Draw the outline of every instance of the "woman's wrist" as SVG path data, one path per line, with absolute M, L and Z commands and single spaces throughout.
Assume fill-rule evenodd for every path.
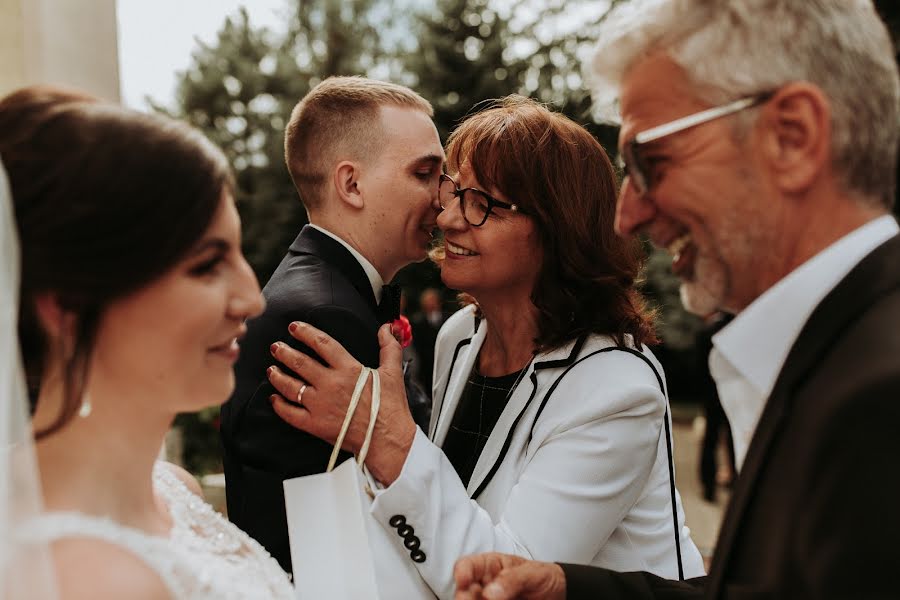
M 385 423 L 383 427 L 376 428 L 375 436 L 368 456 L 366 460 L 366 465 L 377 480 L 386 487 L 392 484 L 399 476 L 405 463 L 413 443 L 416 433 L 416 424 L 408 413 L 391 423 Z

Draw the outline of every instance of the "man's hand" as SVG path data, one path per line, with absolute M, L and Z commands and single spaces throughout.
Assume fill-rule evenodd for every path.
M 495 553 L 485 553 L 462 558 L 455 564 L 454 573 L 457 588 L 455 600 L 512 600 L 516 599 L 529 600 L 565 600 L 566 584 L 564 573 L 559 565 L 528 560 L 518 556 Z

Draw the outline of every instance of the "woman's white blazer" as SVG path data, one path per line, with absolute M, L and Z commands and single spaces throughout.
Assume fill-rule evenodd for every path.
M 673 496 L 669 478 L 673 472 L 667 450 L 667 405 L 662 368 L 648 349 L 619 349 L 608 336 L 592 335 L 535 357 L 508 401 L 479 458 L 468 486 L 464 486 L 441 448 L 490 323 L 476 318 L 472 306 L 455 313 L 441 329 L 436 344 L 432 416 L 428 435 L 419 429 L 398 480 L 376 494 L 371 513 L 389 530 L 396 532 L 399 547 L 415 546 L 416 565 L 425 580 L 440 598 L 453 598 L 453 565 L 460 556 L 489 551 L 512 553 L 538 560 L 596 565 L 620 571 L 640 570 L 677 580 L 679 549 L 685 578 L 704 575 L 702 558 L 691 540 L 677 491 Z

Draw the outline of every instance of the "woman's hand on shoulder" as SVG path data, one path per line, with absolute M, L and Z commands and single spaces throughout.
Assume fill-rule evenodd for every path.
M 160 575 L 129 550 L 102 540 L 72 538 L 53 542 L 52 551 L 60 600 L 118 600 L 126 598 L 130 600 L 171 600 L 171 596 Z
M 321 362 L 281 342 L 272 345 L 273 358 L 300 377 L 294 377 L 286 370 L 273 365 L 267 372 L 269 380 L 279 393 L 270 398 L 275 412 L 287 423 L 331 443 L 335 442 L 341 430 L 362 365 L 329 335 L 305 323 L 293 323 L 290 334 L 321 358 Z M 401 368 L 402 350 L 387 324 L 379 330 L 380 357 L 381 403 L 366 464 L 379 481 L 387 487 L 399 476 L 415 436 L 416 426 L 409 409 Z M 343 449 L 357 454 L 363 444 L 370 407 L 372 383 L 371 378 L 366 385 L 343 442 Z

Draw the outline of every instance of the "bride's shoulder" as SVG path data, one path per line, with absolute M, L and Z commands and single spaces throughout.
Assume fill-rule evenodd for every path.
M 169 462 L 163 461 L 157 461 L 156 465 L 156 469 L 169 473 L 182 483 L 193 493 L 203 499 L 203 494 L 202 489 L 197 479 L 186 470 L 179 466 Z
M 143 560 L 126 548 L 101 539 L 79 538 L 61 539 L 53 542 L 51 546 L 61 600 L 98 600 L 127 598 L 137 600 L 169 600 L 171 596 L 161 576 Z

